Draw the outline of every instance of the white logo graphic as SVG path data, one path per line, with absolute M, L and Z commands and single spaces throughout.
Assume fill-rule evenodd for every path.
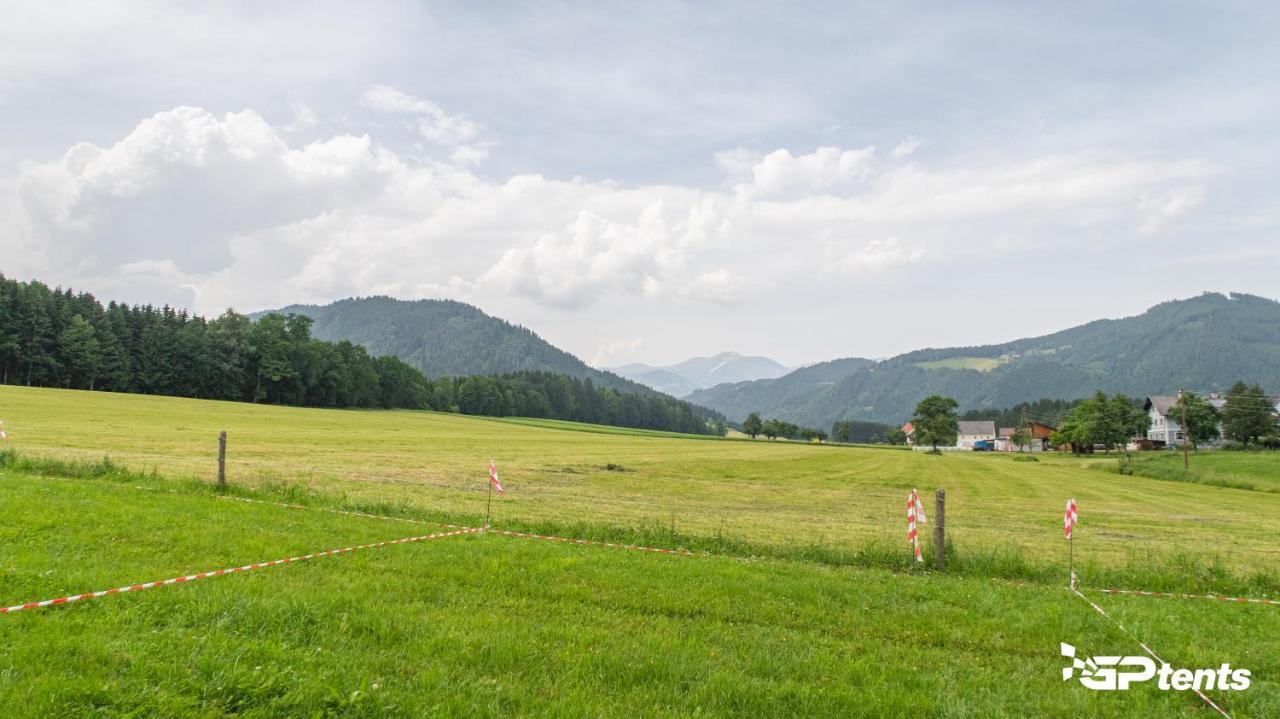
M 1075 646 L 1064 643 L 1060 643 L 1061 655 L 1070 659 L 1072 663 L 1062 669 L 1063 681 L 1069 681 L 1078 671 L 1080 683 L 1089 689 L 1107 691 L 1129 689 L 1131 684 L 1148 681 L 1158 677 L 1157 684 L 1161 690 L 1247 690 L 1251 684 L 1250 671 L 1245 669 L 1232 669 L 1226 662 L 1216 669 L 1176 669 L 1164 662 L 1158 667 L 1154 660 L 1145 656 L 1100 656 L 1077 658 Z

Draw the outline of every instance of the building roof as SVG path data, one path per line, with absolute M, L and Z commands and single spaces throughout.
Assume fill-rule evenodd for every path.
M 977 421 L 959 421 L 958 426 L 959 434 L 964 435 L 990 435 L 994 437 L 996 433 L 996 428 L 993 420 L 981 420 Z
M 914 432 L 914 426 L 910 421 L 901 426 L 901 431 L 905 434 L 909 436 Z
M 1011 438 L 1018 428 L 1010 427 L 1000 427 L 998 433 L 997 437 L 1004 438 Z
M 1159 414 L 1163 416 L 1167 416 L 1170 409 L 1178 403 L 1178 396 L 1158 395 L 1156 396 L 1148 396 L 1144 405 L 1144 409 L 1150 410 L 1153 406 Z

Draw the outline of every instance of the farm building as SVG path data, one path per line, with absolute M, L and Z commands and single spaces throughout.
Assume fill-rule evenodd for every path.
M 957 438 L 956 447 L 963 449 L 973 449 L 977 442 L 986 442 L 994 446 L 997 435 L 995 423 L 991 420 L 966 421 L 962 420 L 958 424 L 959 428 Z
M 1017 431 L 1018 427 L 1005 427 L 999 429 L 996 444 L 996 451 L 1046 451 L 1052 448 L 1050 441 L 1051 435 L 1056 432 L 1056 428 L 1039 422 L 1030 422 L 1027 427 L 1031 440 L 1020 448 L 1013 440 L 1013 436 Z

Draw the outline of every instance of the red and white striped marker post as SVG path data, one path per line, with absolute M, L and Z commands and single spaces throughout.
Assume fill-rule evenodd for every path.
M 1076 585 L 1076 576 L 1074 572 L 1073 559 L 1073 531 L 1074 527 L 1078 522 L 1078 506 L 1075 499 L 1072 498 L 1067 501 L 1064 517 L 1064 535 L 1069 543 L 1069 583 L 1071 588 L 1074 589 Z
M 485 528 L 487 529 L 490 525 L 490 513 L 492 493 L 495 487 L 500 495 L 506 494 L 500 482 L 495 460 L 491 459 L 489 470 L 489 483 L 486 506 L 486 511 Z
M 923 524 L 927 522 L 922 501 L 917 490 L 913 489 L 909 492 L 907 507 L 907 537 L 913 548 L 916 562 L 923 562 L 917 524 Z

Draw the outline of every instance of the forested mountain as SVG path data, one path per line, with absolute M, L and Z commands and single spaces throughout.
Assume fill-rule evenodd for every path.
M 956 398 L 964 409 L 1002 408 L 1042 398 L 1074 399 L 1088 396 L 1098 389 L 1136 396 L 1175 393 L 1180 387 L 1200 391 L 1224 390 L 1240 378 L 1273 391 L 1280 388 L 1280 303 L 1254 295 L 1207 293 L 1194 298 L 1163 303 L 1138 316 L 1113 320 L 1100 320 L 1049 335 L 996 345 L 921 350 L 844 371 L 837 363 L 826 384 L 796 380 L 809 367 L 778 379 L 718 387 L 693 393 L 689 400 L 721 411 L 738 422 L 751 410 L 814 426 L 825 426 L 836 420 L 859 419 L 898 423 L 909 417 L 916 401 L 935 393 Z
M 801 368 L 778 378 L 725 384 L 698 391 L 688 395 L 690 401 L 709 407 L 713 406 L 732 420 L 741 422 L 750 412 L 758 411 L 767 416 L 776 416 L 775 408 L 783 406 L 789 399 L 808 395 L 831 385 L 859 370 L 874 364 L 873 360 L 858 358 L 848 358 L 824 362 Z M 829 421 L 818 423 L 806 423 L 810 426 L 829 426 Z M 799 421 L 788 415 L 790 421 Z
M 100 304 L 92 295 L 0 278 L 0 383 L 128 392 L 224 400 L 325 407 L 429 409 L 467 414 L 553 418 L 630 427 L 709 434 L 723 432 L 722 418 L 716 413 L 648 390 L 625 392 L 598 386 L 590 379 L 538 371 L 524 371 L 495 376 L 439 377 L 433 380 L 394 356 L 372 356 L 365 348 L 347 341 L 329 342 L 311 338 L 312 319 L 304 315 L 266 314 L 256 321 L 230 310 L 212 321 L 169 307 Z
M 383 296 L 341 300 L 327 305 L 292 305 L 273 312 L 305 315 L 314 321 L 312 332 L 316 338 L 329 341 L 347 340 L 365 348 L 372 354 L 395 356 L 415 367 L 429 377 L 504 374 L 518 372 L 550 372 L 593 381 L 595 385 L 625 392 L 651 393 L 651 389 L 613 374 L 592 368 L 573 355 L 550 344 L 528 329 L 488 315 L 472 305 L 449 300 L 400 300 Z
M 608 369 L 616 374 L 677 397 L 684 397 L 698 389 L 711 387 L 719 384 L 780 377 L 788 372 L 788 368 L 769 358 L 760 356 L 746 356 L 733 352 L 724 352 L 708 357 L 695 357 L 670 366 L 653 366 L 641 363 L 631 364 Z

